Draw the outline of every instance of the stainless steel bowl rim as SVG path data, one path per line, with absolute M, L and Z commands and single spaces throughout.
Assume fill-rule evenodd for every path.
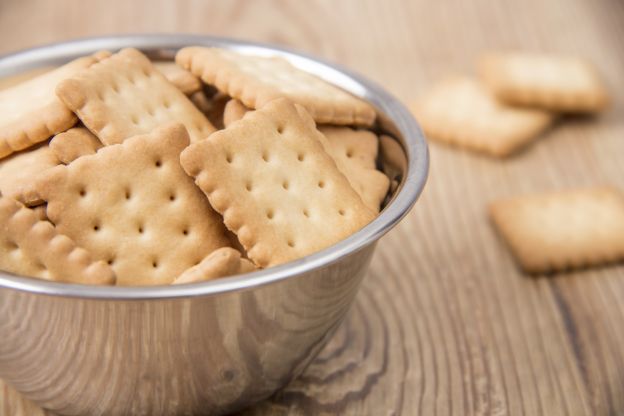
M 298 66 L 312 66 L 323 74 L 341 81 L 341 87 L 388 110 L 388 115 L 404 138 L 403 146 L 408 158 L 407 172 L 397 193 L 392 200 L 372 222 L 351 236 L 321 251 L 282 265 L 242 275 L 193 284 L 160 286 L 91 286 L 47 281 L 0 272 L 0 287 L 47 295 L 109 300 L 160 299 L 214 295 L 232 291 L 241 291 L 291 278 L 296 278 L 308 271 L 336 262 L 342 257 L 374 242 L 390 230 L 407 214 L 422 192 L 428 175 L 429 159 L 427 144 L 420 128 L 406 107 L 380 86 L 341 66 L 286 48 L 265 44 L 210 36 L 183 34 L 139 34 L 85 38 L 27 49 L 0 57 L 0 76 L 4 76 L 18 68 L 23 70 L 40 65 L 43 60 L 49 61 L 59 57 L 81 56 L 100 49 L 116 50 L 125 47 L 135 47 L 139 49 L 176 49 L 189 45 L 202 45 L 219 46 L 256 54 L 280 54 Z

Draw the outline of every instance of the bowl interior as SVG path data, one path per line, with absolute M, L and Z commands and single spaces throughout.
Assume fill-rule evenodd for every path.
M 191 45 L 215 46 L 231 49 L 244 54 L 260 56 L 281 56 L 297 67 L 313 74 L 371 103 L 378 113 L 377 133 L 386 135 L 386 146 L 382 143 L 378 165 L 390 178 L 393 185 L 384 203 L 383 210 L 377 218 L 361 230 L 329 248 L 283 265 L 251 273 L 194 284 L 169 286 L 131 287 L 99 287 L 52 282 L 0 272 L 0 286 L 37 293 L 60 296 L 107 299 L 155 299 L 209 295 L 237 290 L 246 290 L 260 285 L 273 283 L 286 278 L 294 278 L 308 271 L 340 260 L 343 256 L 375 242 L 395 225 L 411 208 L 419 196 L 425 184 L 428 171 L 428 149 L 421 130 L 405 106 L 378 85 L 340 66 L 286 49 L 268 45 L 214 37 L 187 35 L 133 35 L 125 36 L 91 38 L 54 44 L 26 50 L 0 58 L 0 78 L 22 75 L 26 72 L 60 65 L 72 59 L 104 49 L 113 51 L 126 47 L 134 47 L 141 50 L 153 59 L 171 60 L 179 48 Z

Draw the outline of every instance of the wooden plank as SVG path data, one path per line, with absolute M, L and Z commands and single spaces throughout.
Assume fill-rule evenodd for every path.
M 242 414 L 347 414 L 499 415 L 624 414 L 624 267 L 618 266 L 573 273 L 552 278 L 528 278 L 521 275 L 485 216 L 488 201 L 519 193 L 605 183 L 624 188 L 624 112 L 621 98 L 617 96 L 613 110 L 598 118 L 565 118 L 529 150 L 507 161 L 494 160 L 431 144 L 431 176 L 424 196 L 407 218 L 381 242 L 369 275 L 346 322 L 306 373 L 280 394 Z M 248 1 L 216 2 L 149 0 L 116 3 L 113 12 L 110 1 L 30 0 L 0 1 L 1 52 L 75 37 L 128 32 L 198 32 L 283 44 L 344 64 L 379 82 L 408 103 L 444 74 L 473 72 L 475 56 L 485 49 L 516 48 L 573 53 L 589 58 L 599 66 L 612 90 L 624 84 L 624 24 L 624 4 L 616 1 L 552 0 L 528 0 L 520 2 L 464 1 L 314 1 Z M 0 391 L 0 409 L 6 414 L 33 414 L 29 405 L 5 386 Z

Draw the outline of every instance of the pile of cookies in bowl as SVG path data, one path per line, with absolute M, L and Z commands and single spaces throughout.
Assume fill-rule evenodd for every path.
M 373 106 L 277 57 L 255 57 L 220 48 L 186 47 L 177 52 L 175 61 L 153 61 L 136 49 L 129 48 L 113 53 L 103 51 L 75 60 L 0 91 L 0 207 L 0 269 L 15 274 L 68 283 L 119 285 L 162 285 L 198 282 L 279 265 L 324 249 L 356 232 L 376 217 L 389 190 L 390 180 L 378 167 L 379 136 L 372 130 L 377 115 Z

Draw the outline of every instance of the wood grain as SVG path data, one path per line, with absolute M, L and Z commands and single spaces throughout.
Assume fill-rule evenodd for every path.
M 612 110 L 597 119 L 567 117 L 524 153 L 504 162 L 458 151 L 431 143 L 431 177 L 423 196 L 409 216 L 382 241 L 356 303 L 338 333 L 305 374 L 272 399 L 246 411 L 243 415 L 392 414 L 452 415 L 624 415 L 624 266 L 614 266 L 550 277 L 527 278 L 520 273 L 485 216 L 485 205 L 496 198 L 528 192 L 607 183 L 624 189 L 624 114 L 621 96 L 616 96 Z M 408 103 L 437 79 L 456 72 L 473 73 L 475 56 L 483 50 L 513 47 L 580 54 L 596 63 L 616 95 L 624 84 L 624 3 L 618 1 L 552 0 L 528 0 L 520 2 L 464 1 L 263 1 L 138 1 L 128 2 L 56 0 L 0 1 L 0 52 L 83 36 L 135 32 L 188 32 L 207 33 L 286 45 L 347 65 L 381 84 Z M 8 415 L 38 413 L 5 385 L 0 390 L 0 413 Z

